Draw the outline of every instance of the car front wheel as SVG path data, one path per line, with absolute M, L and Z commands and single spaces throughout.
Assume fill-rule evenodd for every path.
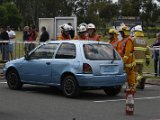
M 111 96 L 115 96 L 119 94 L 122 88 L 122 86 L 114 86 L 110 87 L 104 88 L 104 91 L 107 95 Z
M 6 78 L 7 78 L 7 83 L 10 89 L 17 90 L 21 88 L 22 86 L 22 84 L 19 76 L 16 70 L 12 69 L 13 70 L 8 71 Z
M 73 76 L 69 75 L 69 76 L 64 77 L 62 81 L 61 88 L 62 86 L 62 90 L 65 96 L 68 97 L 73 98 L 77 96 L 78 96 L 80 91 L 79 86 L 76 80 Z

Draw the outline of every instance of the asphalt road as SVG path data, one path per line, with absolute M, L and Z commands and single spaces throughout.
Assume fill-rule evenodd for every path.
M 79 98 L 73 99 L 65 98 L 60 91 L 54 88 L 41 86 L 37 86 L 25 85 L 20 91 L 11 90 L 8 88 L 6 82 L 0 79 L 0 120 L 73 120 L 75 117 L 75 120 L 160 120 L 160 86 L 152 85 L 147 85 L 147 88 L 143 91 L 138 90 L 135 96 L 135 112 L 133 116 L 127 116 L 125 113 L 125 95 L 123 91 L 116 97 L 109 97 L 105 95 L 103 91 L 86 91 L 81 94 Z

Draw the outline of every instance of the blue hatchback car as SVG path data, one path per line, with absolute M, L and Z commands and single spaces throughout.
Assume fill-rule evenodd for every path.
M 117 95 L 121 90 L 122 86 L 125 82 L 126 78 L 126 74 L 124 71 L 124 65 L 122 60 L 118 53 L 116 52 L 110 44 L 105 42 L 89 41 L 73 40 L 68 41 L 51 41 L 40 45 L 28 54 L 23 57 L 19 59 L 13 60 L 6 63 L 4 68 L 4 72 L 7 83 L 10 89 L 20 89 L 24 83 L 31 84 L 52 86 L 56 86 L 60 87 L 66 97 L 75 97 L 79 94 L 81 89 L 103 89 L 107 95 Z

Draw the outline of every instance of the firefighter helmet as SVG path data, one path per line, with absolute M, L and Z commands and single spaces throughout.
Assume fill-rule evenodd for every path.
M 87 24 L 85 23 L 81 23 L 80 25 L 79 23 L 79 28 L 81 26 L 85 26 L 87 29 Z
M 82 25 L 77 28 L 78 30 L 77 29 L 78 33 L 81 33 L 87 31 L 86 27 Z
M 126 36 L 129 36 L 130 34 L 130 28 L 123 23 L 122 23 L 120 27 L 119 28 L 119 32 L 124 32 L 125 37 Z
M 143 29 L 142 31 L 142 26 L 140 25 L 138 25 L 134 27 L 134 31 L 141 31 L 142 33 Z
M 95 25 L 93 23 L 89 23 L 87 26 L 87 29 L 96 29 Z
M 109 29 L 108 33 L 110 34 L 114 34 L 118 35 L 118 31 L 115 29 Z
M 64 24 L 60 26 L 60 30 L 63 31 L 70 31 L 71 30 L 71 26 L 67 24 Z
M 134 27 L 134 33 L 135 31 L 134 36 L 137 37 L 144 37 L 144 33 L 142 29 L 142 26 L 140 25 L 138 25 Z

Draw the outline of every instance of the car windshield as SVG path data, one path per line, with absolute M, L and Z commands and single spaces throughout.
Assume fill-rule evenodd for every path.
M 86 59 L 93 60 L 117 60 L 121 59 L 119 55 L 115 51 L 111 45 L 107 44 L 84 44 L 83 47 L 84 52 Z

